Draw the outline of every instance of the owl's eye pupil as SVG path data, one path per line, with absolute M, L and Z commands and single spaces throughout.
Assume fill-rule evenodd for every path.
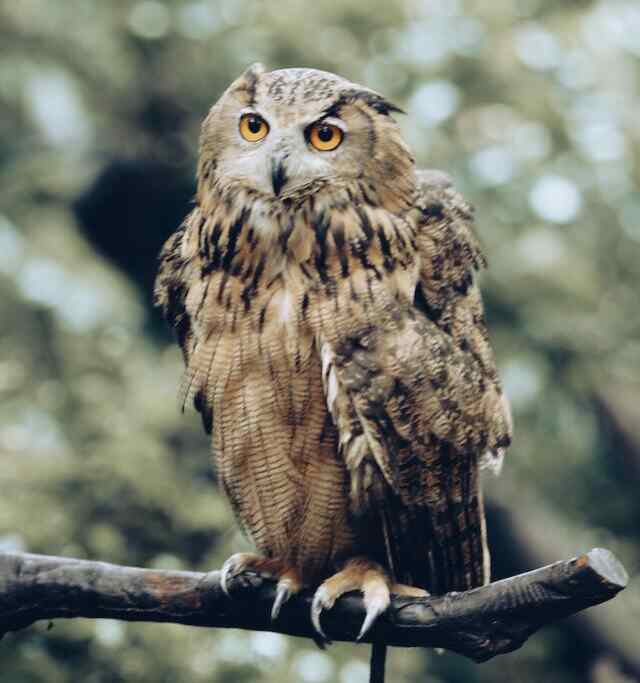
M 333 129 L 329 126 L 324 126 L 319 127 L 318 131 L 318 135 L 319 139 L 323 142 L 330 142 L 334 134 Z
M 308 137 L 308 142 L 317 150 L 322 152 L 333 151 L 339 146 L 343 138 L 343 133 L 341 129 L 335 125 L 328 123 L 316 123 L 311 126 L 307 133 Z
M 262 125 L 262 120 L 257 117 L 253 116 L 248 119 L 247 125 L 252 134 L 257 134 L 260 132 Z
M 261 118 L 258 114 L 252 114 L 248 113 L 241 116 L 239 124 L 239 132 L 244 139 L 249 142 L 258 142 L 265 138 L 269 132 L 269 127 L 265 120 Z

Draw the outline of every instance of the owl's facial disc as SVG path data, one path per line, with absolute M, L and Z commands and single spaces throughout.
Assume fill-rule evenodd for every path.
M 399 110 L 378 94 L 332 74 L 311 69 L 287 69 L 268 72 L 255 64 L 232 84 L 212 109 L 203 124 L 200 153 L 202 191 L 206 191 L 212 177 L 219 187 L 249 189 L 262 195 L 262 199 L 273 202 L 303 199 L 322 193 L 328 200 L 342 188 L 359 188 L 365 177 L 370 194 L 377 192 L 390 207 L 404 206 L 412 192 L 413 160 L 390 113 Z
M 237 128 L 239 149 L 233 159 L 234 165 L 233 171 L 229 170 L 228 177 L 234 176 L 250 184 L 258 191 L 280 198 L 300 191 L 332 176 L 334 180 L 338 150 L 346 136 L 346 124 L 336 117 L 322 117 L 317 120 L 283 120 L 267 111 L 263 113 L 251 108 L 241 110 Z

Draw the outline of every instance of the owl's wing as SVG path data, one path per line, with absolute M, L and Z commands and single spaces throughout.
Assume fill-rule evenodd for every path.
M 208 293 L 209 276 L 203 272 L 203 263 L 199 248 L 199 227 L 202 223 L 201 209 L 197 206 L 164 245 L 159 256 L 159 267 L 154 290 L 154 302 L 162 311 L 165 318 L 174 330 L 183 354 L 186 369 L 181 394 L 183 405 L 192 398 L 196 409 L 201 413 L 203 425 L 207 433 L 211 433 L 213 419 L 212 408 L 203 388 L 208 378 L 207 350 L 211 343 L 211 336 L 202 319 L 202 313 Z
M 485 321 L 483 304 L 475 274 L 487 265 L 473 225 L 473 208 L 453 186 L 449 176 L 438 170 L 417 170 L 419 193 L 418 205 L 423 217 L 417 239 L 421 260 L 420 281 L 416 289 L 414 305 L 442 330 L 452 338 L 463 351 L 467 351 L 478 365 L 487 385 L 494 388 L 502 395 L 501 387 Z M 499 473 L 505 450 L 504 446 L 490 446 L 481 454 L 480 464 Z M 506 418 L 510 440 L 512 428 L 510 405 L 503 395 L 497 419 Z
M 384 559 L 397 581 L 419 586 L 436 593 L 470 588 L 489 581 L 489 563 L 479 471 L 481 458 L 496 459 L 511 440 L 511 422 L 508 407 L 502 393 L 484 322 L 482 304 L 473 273 L 485 263 L 472 229 L 470 209 L 440 173 L 420 173 L 421 190 L 419 201 L 422 216 L 416 241 L 420 265 L 420 276 L 413 305 L 392 315 L 387 325 L 381 308 L 379 321 L 368 319 L 359 330 L 320 344 L 328 406 L 339 431 L 340 452 L 351 475 L 351 503 L 371 546 L 384 547 Z

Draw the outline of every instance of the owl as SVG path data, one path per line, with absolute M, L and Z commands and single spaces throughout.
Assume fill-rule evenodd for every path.
M 201 131 L 195 207 L 162 249 L 155 298 L 175 330 L 186 364 L 181 399 L 194 404 L 211 439 L 219 482 L 256 552 L 235 554 L 223 566 L 221 583 L 225 591 L 231 578 L 248 570 L 277 581 L 271 618 L 277 619 L 284 602 L 304 588 L 315 590 L 310 615 L 320 638 L 322 614 L 345 592 L 361 591 L 366 610 L 361 637 L 387 607 L 392 593 L 415 595 L 469 589 L 489 581 L 489 562 L 479 470 L 485 465 L 498 466 L 511 439 L 511 421 L 488 336 L 475 274 L 486 264 L 472 226 L 472 210 L 441 172 L 418 170 L 392 115 L 401 111 L 379 94 L 328 72 L 299 68 L 270 71 L 255 64 L 230 85 L 205 118 Z

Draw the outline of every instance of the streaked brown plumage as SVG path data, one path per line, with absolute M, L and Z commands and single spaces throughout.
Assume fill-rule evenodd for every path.
M 303 585 L 316 586 L 346 565 L 347 571 L 318 591 L 317 608 L 330 607 L 337 594 L 356 587 L 367 591 L 364 573 L 379 580 L 370 591 L 373 617 L 387 606 L 389 586 L 406 584 L 438 592 L 476 587 L 489 579 L 489 566 L 479 474 L 481 461 L 498 460 L 510 440 L 511 427 L 486 329 L 475 273 L 485 262 L 472 228 L 471 209 L 441 173 L 414 170 L 414 162 L 391 115 L 396 109 L 377 94 L 326 72 L 296 69 L 268 72 L 255 65 L 229 87 L 203 123 L 196 207 L 163 249 L 156 289 L 157 301 L 176 330 L 185 360 L 184 400 L 193 400 L 212 438 L 219 478 L 239 520 L 267 562 L 245 555 L 227 568 L 233 572 L 256 566 L 283 579 L 283 599 Z M 338 127 L 345 137 L 334 152 L 313 150 L 307 131 L 318 122 Z M 249 142 L 238 133 L 239 118 L 248 113 L 269 125 L 265 140 Z

